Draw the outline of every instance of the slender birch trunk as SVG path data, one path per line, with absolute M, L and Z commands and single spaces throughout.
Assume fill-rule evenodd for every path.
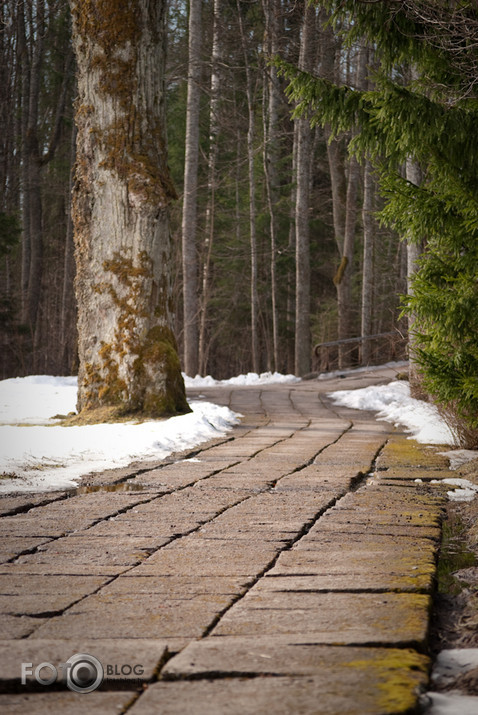
M 199 370 L 198 355 L 198 325 L 199 309 L 198 286 L 198 252 L 196 243 L 197 221 L 197 192 L 198 170 L 201 61 L 201 0 L 189 0 L 188 47 L 189 54 L 188 65 L 188 78 L 185 151 L 184 188 L 182 222 L 184 331 L 184 369 L 188 375 L 195 376 Z
M 352 156 L 348 162 L 343 251 L 342 250 L 341 263 L 334 280 L 337 291 L 339 323 L 339 339 L 346 339 L 354 336 L 354 309 L 352 293 L 353 264 L 355 249 L 355 239 L 358 210 L 358 204 L 357 200 L 361 169 L 357 159 Z M 355 77 L 355 86 L 363 89 L 365 82 L 367 52 L 365 48 L 359 48 Z M 349 367 L 351 363 L 350 351 L 347 345 L 339 345 L 339 368 Z
M 264 144 L 263 161 L 266 187 L 267 207 L 269 214 L 269 222 L 271 253 L 270 263 L 271 285 L 273 361 L 273 369 L 280 370 L 279 340 L 278 288 L 277 283 L 277 251 L 278 231 L 276 210 L 279 194 L 278 164 L 279 158 L 279 116 L 280 96 L 281 92 L 278 80 L 277 66 L 273 65 L 267 68 L 267 75 L 265 85 L 267 89 L 267 108 L 263 110 L 264 124 Z M 279 24 L 280 0 L 263 0 L 263 8 L 266 21 L 266 34 L 265 43 L 269 57 L 275 57 L 279 51 Z
M 33 17 L 28 24 L 23 5 L 18 8 L 18 41 L 22 70 L 22 182 L 23 195 L 22 208 L 24 234 L 22 246 L 22 322 L 28 326 L 33 339 L 40 298 L 40 291 L 43 259 L 41 183 L 40 149 L 38 141 L 38 123 L 41 74 L 44 52 L 45 18 L 45 0 L 39 0 L 34 24 Z
M 214 0 L 213 15 L 213 37 L 211 59 L 209 139 L 208 174 L 208 201 L 206 211 L 205 240 L 202 276 L 202 288 L 199 333 L 199 373 L 203 375 L 207 373 L 207 359 L 206 338 L 207 318 L 210 287 L 210 270 L 215 228 L 215 206 L 216 192 L 219 123 L 220 77 L 221 48 L 220 39 L 220 24 L 222 9 L 222 0 Z
M 421 393 L 419 385 L 418 367 L 415 356 L 414 349 L 415 338 L 414 337 L 414 331 L 415 315 L 410 313 L 408 319 L 408 332 L 409 336 L 408 340 L 409 360 L 409 380 L 412 391 L 419 397 Z M 420 243 L 407 240 L 407 293 L 413 296 L 413 280 L 418 268 L 418 260 L 423 251 L 423 247 Z M 406 163 L 406 179 L 411 183 L 417 186 L 420 185 L 422 178 L 420 169 L 417 163 L 409 158 Z
M 253 78 L 249 62 L 247 42 L 241 13 L 240 0 L 237 0 L 237 5 L 240 33 L 246 73 L 246 90 L 248 110 L 248 122 L 247 143 L 249 190 L 249 224 L 251 269 L 250 278 L 251 333 L 251 346 L 252 368 L 257 374 L 260 370 L 260 357 L 258 331 L 258 323 L 259 303 L 257 286 L 258 282 L 258 261 L 256 227 L 256 201 L 255 197 L 256 191 L 254 161 L 255 119 Z
M 361 327 L 361 337 L 372 335 L 373 300 L 374 278 L 374 251 L 375 225 L 373 216 L 375 187 L 371 162 L 366 159 L 364 168 L 362 217 L 363 229 L 363 255 L 362 288 Z M 362 365 L 369 365 L 371 358 L 371 342 L 365 339 L 362 343 L 361 360 Z
M 409 381 L 412 393 L 416 397 L 421 397 L 423 392 L 420 386 L 420 381 L 414 348 L 415 344 L 414 327 L 416 316 L 411 312 L 408 317 L 408 342 L 409 364 Z M 413 296 L 413 280 L 418 269 L 418 261 L 423 251 L 423 244 L 425 237 L 420 241 L 411 241 L 407 236 L 407 293 Z M 407 182 L 408 181 L 418 187 L 422 183 L 422 173 L 417 162 L 410 157 L 407 159 L 405 169 Z M 410 78 L 412 81 L 418 79 L 418 73 L 416 67 L 412 67 L 410 71 Z
M 295 330 L 295 373 L 300 376 L 310 373 L 311 355 L 310 310 L 310 245 L 309 226 L 311 130 L 309 122 L 307 118 L 297 120 L 297 155 L 295 228 L 296 232 L 296 307 Z M 314 57 L 314 38 L 316 30 L 316 11 L 315 6 L 306 4 L 303 23 L 299 64 L 300 69 L 307 71 L 312 71 Z
M 79 374 L 78 411 L 107 408 L 108 414 L 138 412 L 154 416 L 188 410 L 175 341 L 172 331 L 171 250 L 168 206 L 176 195 L 167 167 L 164 107 L 164 53 L 166 34 L 166 2 L 155 0 L 71 0 L 74 40 L 78 69 L 78 98 L 76 107 L 77 157 L 72 207 L 77 268 L 76 289 L 78 304 Z

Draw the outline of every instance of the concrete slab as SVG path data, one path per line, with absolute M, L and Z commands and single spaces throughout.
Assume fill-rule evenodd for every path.
M 345 573 L 296 575 L 292 574 L 275 575 L 270 572 L 260 580 L 260 590 L 279 591 L 285 591 L 350 592 L 406 592 L 431 593 L 435 584 L 435 569 L 431 567 L 423 567 L 412 572 L 406 571 L 399 571 L 392 564 L 388 570 L 384 567 L 377 566 L 371 571 L 365 567 L 362 571 L 356 568 Z
M 410 669 L 421 672 L 423 682 L 429 666 L 429 658 L 410 649 L 377 648 L 373 647 L 367 648 L 352 647 L 347 649 L 341 647 L 318 645 L 307 638 L 280 636 L 263 637 L 259 635 L 254 637 L 234 637 L 210 638 L 192 643 L 169 661 L 163 669 L 161 675 L 164 680 L 207 678 L 300 675 L 314 675 L 325 672 L 330 673 L 339 668 L 344 668 L 346 672 L 353 662 L 361 661 L 364 669 L 368 663 L 371 669 L 378 667 L 397 671 Z
M 359 515 L 353 515 L 350 513 L 339 517 L 335 515 L 333 519 L 329 518 L 325 514 L 321 522 L 321 527 L 322 531 L 337 535 L 337 537 L 341 534 L 354 534 L 359 538 L 363 533 L 374 535 L 394 536 L 427 538 L 434 541 L 439 542 L 441 534 L 441 527 L 439 521 L 434 521 L 432 525 L 421 525 L 406 523 L 394 524 L 392 519 L 384 519 L 379 523 L 375 524 L 371 515 L 366 513 Z
M 0 538 L 8 536 L 22 538 L 57 538 L 75 530 L 68 518 L 55 520 L 39 518 L 35 515 L 29 516 L 23 514 L 19 515 L 3 517 L 0 521 Z M 75 526 L 80 529 L 85 529 L 92 525 L 95 520 L 85 517 L 75 519 Z
M 235 597 L 225 594 L 212 594 L 174 598 L 167 598 L 154 594 L 125 594 L 94 595 L 85 599 L 62 615 L 48 620 L 36 630 L 34 637 L 52 639 L 79 638 L 86 635 L 90 639 L 129 638 L 140 638 L 167 639 L 171 637 L 193 639 L 201 637 L 219 613 L 232 603 Z
M 51 593 L 39 595 L 33 595 L 26 593 L 18 595 L 0 595 L 0 618 L 6 614 L 15 615 L 23 615 L 39 617 L 51 616 L 60 613 L 78 601 L 83 597 L 81 593 L 70 592 L 69 594 L 59 594 Z
M 413 469 L 418 467 L 444 470 L 448 470 L 448 459 L 437 453 L 444 450 L 436 446 L 431 449 L 426 450 L 419 446 L 415 440 L 409 439 L 407 435 L 398 433 L 391 435 L 386 445 L 377 460 L 377 469 L 381 470 L 396 467 L 402 469 L 411 468 Z
M 36 618 L 25 615 L 17 615 L 3 614 L 0 620 L 0 639 L 19 639 L 24 638 L 34 632 L 41 622 Z
M 32 494 L 17 493 L 19 494 L 2 494 L 0 501 L 0 516 L 3 517 L 9 515 L 13 515 L 17 513 L 24 513 L 37 506 L 42 505 L 65 498 L 67 492 L 61 491 L 48 493 Z
M 211 637 L 252 635 L 259 633 L 266 635 L 279 634 L 290 635 L 313 634 L 315 642 L 333 645 L 383 645 L 399 647 L 424 647 L 428 630 L 428 615 L 431 604 L 430 596 L 418 594 L 392 593 L 377 594 L 371 593 L 271 593 L 248 595 L 227 612 L 212 632 Z
M 94 592 L 109 581 L 111 577 L 91 576 L 51 575 L 37 575 L 21 574 L 15 575 L 11 574 L 6 578 L 0 578 L 0 594 L 5 595 L 14 595 L 29 594 L 30 596 L 37 595 L 43 595 L 52 593 L 57 594 L 75 594 L 85 595 Z
M 47 544 L 50 539 L 43 537 L 22 537 L 2 536 L 0 544 L 0 562 L 6 562 L 20 554 L 30 551 L 43 544 Z
M 207 594 L 217 594 L 234 595 L 241 592 L 251 585 L 254 579 L 228 577 L 220 576 L 216 577 L 170 576 L 136 576 L 131 572 L 114 580 L 108 585 L 101 589 L 101 593 L 106 595 L 115 594 L 159 594 L 165 598 L 182 598 Z
M 409 712 L 416 705 L 417 699 L 415 692 L 424 679 L 422 675 L 408 667 L 399 672 L 376 668 L 368 676 L 366 664 L 352 666 L 344 678 L 344 669 L 338 668 L 335 674 L 330 667 L 313 676 L 241 678 L 225 678 L 209 681 L 161 682 L 150 687 L 138 700 L 129 711 L 133 715 L 183 715 L 188 712 L 193 712 L 197 715 L 243 715 L 248 712 L 257 715 L 290 715 L 319 713 L 323 715 L 393 715 Z
M 196 539 L 193 543 L 189 539 L 187 543 L 175 542 L 154 554 L 130 573 L 140 576 L 150 575 L 191 576 L 254 576 L 261 572 L 270 564 L 277 554 L 277 550 L 272 543 L 256 542 L 253 546 L 248 542 L 232 542 L 228 540 Z
M 90 573 L 119 573 L 124 567 L 138 564 L 149 555 L 149 549 L 144 547 L 144 537 L 125 537 L 122 543 L 109 542 L 107 537 L 98 537 L 94 539 L 73 536 L 53 541 L 39 549 L 35 553 L 19 556 L 14 565 L 19 566 L 31 566 L 38 567 L 42 564 L 49 566 L 60 564 L 64 561 L 68 562 L 69 573 L 79 573 L 75 568 L 81 570 L 83 566 L 87 565 L 97 570 Z M 152 548 L 155 542 L 148 539 L 148 543 Z M 64 573 L 61 569 L 58 573 Z
M 94 692 L 83 695 L 74 692 L 69 691 L 65 692 L 58 692 L 0 695 L 0 708 L 2 712 L 11 715 L 23 715 L 29 712 L 39 715 L 52 715 L 52 713 L 62 713 L 62 715 L 84 715 L 86 705 L 90 712 L 110 714 L 123 712 L 132 701 L 137 697 L 137 693 L 133 691 L 107 692 Z
M 0 572 L 2 578 L 11 576 L 18 577 L 24 574 L 30 575 L 47 576 L 53 575 L 86 576 L 116 576 L 128 570 L 132 567 L 126 564 L 114 564 L 106 562 L 100 563 L 93 563 L 86 561 L 83 555 L 80 555 L 79 560 L 73 560 L 70 555 L 57 559 L 53 553 L 47 556 L 43 555 L 38 559 L 34 553 L 30 558 L 22 557 L 13 563 L 5 563 L 0 566 Z

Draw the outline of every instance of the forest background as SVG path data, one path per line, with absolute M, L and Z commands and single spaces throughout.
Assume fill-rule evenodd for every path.
M 176 313 L 175 331 L 185 371 L 222 378 L 249 371 L 274 370 L 302 375 L 321 367 L 311 348 L 317 343 L 386 333 L 384 340 L 347 343 L 337 357 L 341 366 L 403 358 L 408 324 L 400 314 L 400 295 L 407 291 L 407 247 L 395 231 L 378 225 L 373 213 L 383 205 L 372 168 L 347 154 L 354 128 L 331 140 L 331 126 L 310 126 L 308 119 L 291 117 L 292 107 L 286 93 L 288 81 L 269 60 L 278 55 L 286 62 L 349 88 L 366 89 L 372 57 L 364 42 L 345 43 L 340 30 L 327 23 L 327 11 L 322 5 L 311 7 L 295 0 L 190 0 L 170 0 L 169 11 L 167 97 L 169 163 L 179 197 L 172 211 Z M 65 0 L 6 0 L 0 11 L 0 329 L 0 378 L 30 374 L 73 375 L 77 368 L 76 308 L 74 290 L 75 267 L 70 205 L 75 148 L 74 103 L 76 92 L 69 6 Z

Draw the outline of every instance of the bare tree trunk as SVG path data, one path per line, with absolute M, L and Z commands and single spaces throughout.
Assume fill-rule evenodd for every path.
M 25 16 L 25 9 L 23 5 L 19 5 L 17 9 L 17 21 L 18 29 L 17 33 L 18 63 L 21 69 L 21 178 L 23 191 L 22 212 L 23 236 L 22 247 L 21 292 L 21 320 L 25 325 L 29 323 L 29 288 L 31 253 L 30 206 L 30 158 L 28 142 L 31 91 L 30 90 L 31 75 L 30 68 L 30 58 L 27 43 L 27 32 Z
M 198 170 L 200 91 L 201 67 L 201 0 L 189 0 L 189 44 L 187 108 L 186 121 L 184 187 L 182 223 L 183 267 L 184 338 L 184 369 L 188 375 L 195 376 L 199 370 L 198 357 L 198 322 L 199 310 L 198 287 L 198 254 L 196 242 L 197 222 L 197 192 Z
M 311 134 L 310 122 L 306 119 L 297 119 L 297 167 L 296 182 L 297 186 L 295 219 L 296 237 L 296 308 L 295 331 L 295 374 L 301 376 L 310 372 L 311 349 L 310 318 L 310 248 L 309 225 L 310 169 Z M 316 11 L 315 6 L 306 4 L 303 23 L 299 64 L 300 69 L 307 71 L 312 71 L 314 57 L 314 38 L 316 30 Z
M 344 253 L 347 213 L 347 204 L 348 186 L 347 186 L 345 149 L 343 141 L 335 139 L 330 142 L 330 128 L 326 127 L 325 132 L 331 186 L 334 235 L 340 259 L 340 263 L 333 280 L 336 287 L 339 306 L 339 317 L 338 334 L 340 338 L 340 305 L 339 288 L 348 260 Z M 339 68 L 341 57 L 341 47 L 330 25 L 323 30 L 323 40 L 321 58 L 322 75 L 327 79 L 336 83 L 340 83 L 340 72 Z
M 409 380 L 412 391 L 415 391 L 416 397 L 420 396 L 421 391 L 419 385 L 418 365 L 417 364 L 414 351 L 414 329 L 415 317 L 412 312 L 408 318 L 408 331 L 409 337 L 408 341 L 409 355 Z M 418 268 L 418 260 L 423 251 L 423 246 L 419 243 L 407 240 L 407 293 L 413 296 L 413 280 Z M 409 158 L 406 163 L 406 177 L 408 181 L 417 186 L 420 185 L 422 178 L 420 169 L 417 163 Z
M 237 0 L 237 5 L 239 25 L 246 72 L 246 89 L 248 109 L 248 121 L 247 144 L 249 188 L 249 217 L 250 251 L 251 266 L 250 283 L 251 327 L 251 346 L 252 368 L 257 374 L 260 370 L 260 357 L 258 331 L 258 316 L 259 310 L 258 287 L 258 261 L 256 227 L 256 204 L 255 195 L 256 191 L 254 163 L 255 118 L 254 107 L 254 100 L 253 79 L 249 63 L 247 43 L 241 13 L 240 0 Z
M 76 326 L 74 327 L 76 315 L 76 305 L 72 289 L 75 273 L 74 264 L 73 222 L 71 212 L 71 199 L 73 187 L 73 170 L 70 174 L 68 195 L 66 205 L 67 215 L 67 229 L 65 239 L 61 301 L 60 328 L 60 342 L 62 354 L 62 370 L 68 373 L 73 372 L 76 358 Z M 71 166 L 74 168 L 76 138 L 77 134 L 75 129 L 71 136 Z
M 155 416 L 188 410 L 175 341 L 172 331 L 171 248 L 168 207 L 175 195 L 167 166 L 164 108 L 164 53 L 166 33 L 166 2 L 157 0 L 92 0 L 87 6 L 80 0 L 71 0 L 78 71 L 78 96 L 75 119 L 78 127 L 76 173 L 72 208 L 77 268 L 76 289 L 78 302 L 79 368 L 78 411 L 107 407 L 109 413 L 138 412 Z
M 286 307 L 287 327 L 287 372 L 292 374 L 295 370 L 295 302 L 296 298 L 295 293 L 295 270 L 288 268 L 287 273 L 287 303 Z M 295 226 L 295 211 L 297 200 L 297 188 L 295 180 L 292 184 L 290 199 L 289 229 L 288 240 L 288 252 L 290 256 L 295 256 L 296 227 Z M 291 170 L 291 176 L 296 178 L 297 172 L 298 123 L 294 121 L 293 130 L 293 140 Z
M 46 49 L 51 38 L 56 36 L 55 24 L 58 20 L 58 9 L 43 0 L 18 3 L 17 14 L 18 61 L 21 70 L 21 101 L 22 207 L 23 230 L 22 253 L 22 295 L 21 318 L 23 323 L 28 326 L 33 343 L 34 353 L 41 340 L 41 326 L 37 324 L 42 295 L 43 257 L 43 217 L 42 188 L 44 169 L 54 157 L 59 143 L 71 76 L 70 71 L 73 55 L 67 39 L 64 46 L 65 58 L 58 70 L 63 76 L 61 87 L 55 98 L 48 137 L 42 136 L 41 125 L 45 121 L 42 115 L 42 84 L 44 80 Z M 29 368 L 36 368 L 34 360 L 30 362 Z
M 215 206 L 217 175 L 219 120 L 218 116 L 220 93 L 220 67 L 221 57 L 220 34 L 220 23 L 222 7 L 222 0 L 214 0 L 213 15 L 213 38 L 211 60 L 210 101 L 210 108 L 208 174 L 208 202 L 206 212 L 205 240 L 202 279 L 202 301 L 200 317 L 199 338 L 199 371 L 203 376 L 207 370 L 206 330 L 210 283 L 210 269 L 215 227 Z
M 267 68 L 268 75 L 266 84 L 268 104 L 267 111 L 263 111 L 264 119 L 264 147 L 263 158 L 269 221 L 271 252 L 270 264 L 271 280 L 272 325 L 273 349 L 273 369 L 280 370 L 279 343 L 279 326 L 278 303 L 277 274 L 277 245 L 278 233 L 276 207 L 278 199 L 279 122 L 280 89 L 276 65 Z M 263 9 L 266 21 L 266 37 L 265 42 L 269 56 L 274 57 L 279 51 L 279 25 L 278 18 L 280 10 L 280 0 L 263 0 Z
M 334 280 L 337 289 L 339 324 L 339 339 L 345 339 L 353 337 L 354 327 L 354 310 L 352 294 L 353 263 L 355 248 L 355 233 L 358 209 L 357 198 L 360 175 L 360 167 L 356 158 L 352 156 L 348 162 L 344 239 L 340 266 Z M 363 47 L 358 50 L 357 64 L 355 74 L 355 86 L 364 89 L 367 58 L 367 51 Z M 351 363 L 351 358 L 347 345 L 339 345 L 339 368 L 349 367 Z
M 423 392 L 420 386 L 420 381 L 414 347 L 415 343 L 414 326 L 416 318 L 414 314 L 410 313 L 408 317 L 408 342 L 409 364 L 409 381 L 412 393 L 415 397 L 421 397 Z M 407 236 L 407 293 L 413 296 L 413 280 L 418 268 L 418 260 L 423 251 L 425 236 L 421 242 L 411 241 Z M 405 170 L 407 182 L 408 181 L 418 187 L 422 183 L 422 174 L 418 163 L 410 157 L 406 162 Z M 410 80 L 416 80 L 418 76 L 416 67 L 411 67 L 410 72 Z
M 339 324 L 338 329 L 339 340 L 353 337 L 353 310 L 351 288 L 355 242 L 355 231 L 358 208 L 357 203 L 357 193 L 360 176 L 360 167 L 355 157 L 350 157 L 348 169 L 345 218 L 345 228 L 341 263 L 334 279 L 337 291 Z M 339 368 L 348 367 L 351 363 L 348 345 L 339 345 Z
M 364 168 L 362 221 L 363 225 L 363 255 L 362 288 L 361 331 L 362 338 L 372 334 L 373 299 L 374 279 L 374 251 L 375 225 L 373 216 L 374 206 L 374 182 L 371 162 L 366 159 Z M 363 365 L 369 365 L 371 358 L 371 345 L 369 340 L 364 340 L 362 344 L 361 361 Z

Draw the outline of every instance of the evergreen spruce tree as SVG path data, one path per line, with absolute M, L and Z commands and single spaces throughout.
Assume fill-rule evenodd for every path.
M 414 353 L 425 387 L 438 403 L 462 446 L 478 447 L 478 168 L 478 96 L 475 86 L 477 61 L 478 9 L 472 0 L 459 3 L 431 3 L 426 0 L 405 2 L 329 2 L 321 2 L 331 13 L 336 26 L 343 28 L 347 42 L 367 41 L 375 46 L 381 65 L 375 77 L 375 90 L 360 92 L 345 86 L 339 87 L 282 64 L 289 81 L 289 97 L 298 103 L 296 113 L 309 114 L 312 122 L 332 126 L 336 135 L 355 126 L 360 129 L 350 148 L 357 156 L 371 158 L 380 176 L 381 190 L 387 201 L 380 220 L 397 229 L 406 240 L 425 244 L 404 310 L 413 312 Z M 420 184 L 407 180 L 404 168 L 407 161 L 414 161 L 420 168 L 422 179 Z

